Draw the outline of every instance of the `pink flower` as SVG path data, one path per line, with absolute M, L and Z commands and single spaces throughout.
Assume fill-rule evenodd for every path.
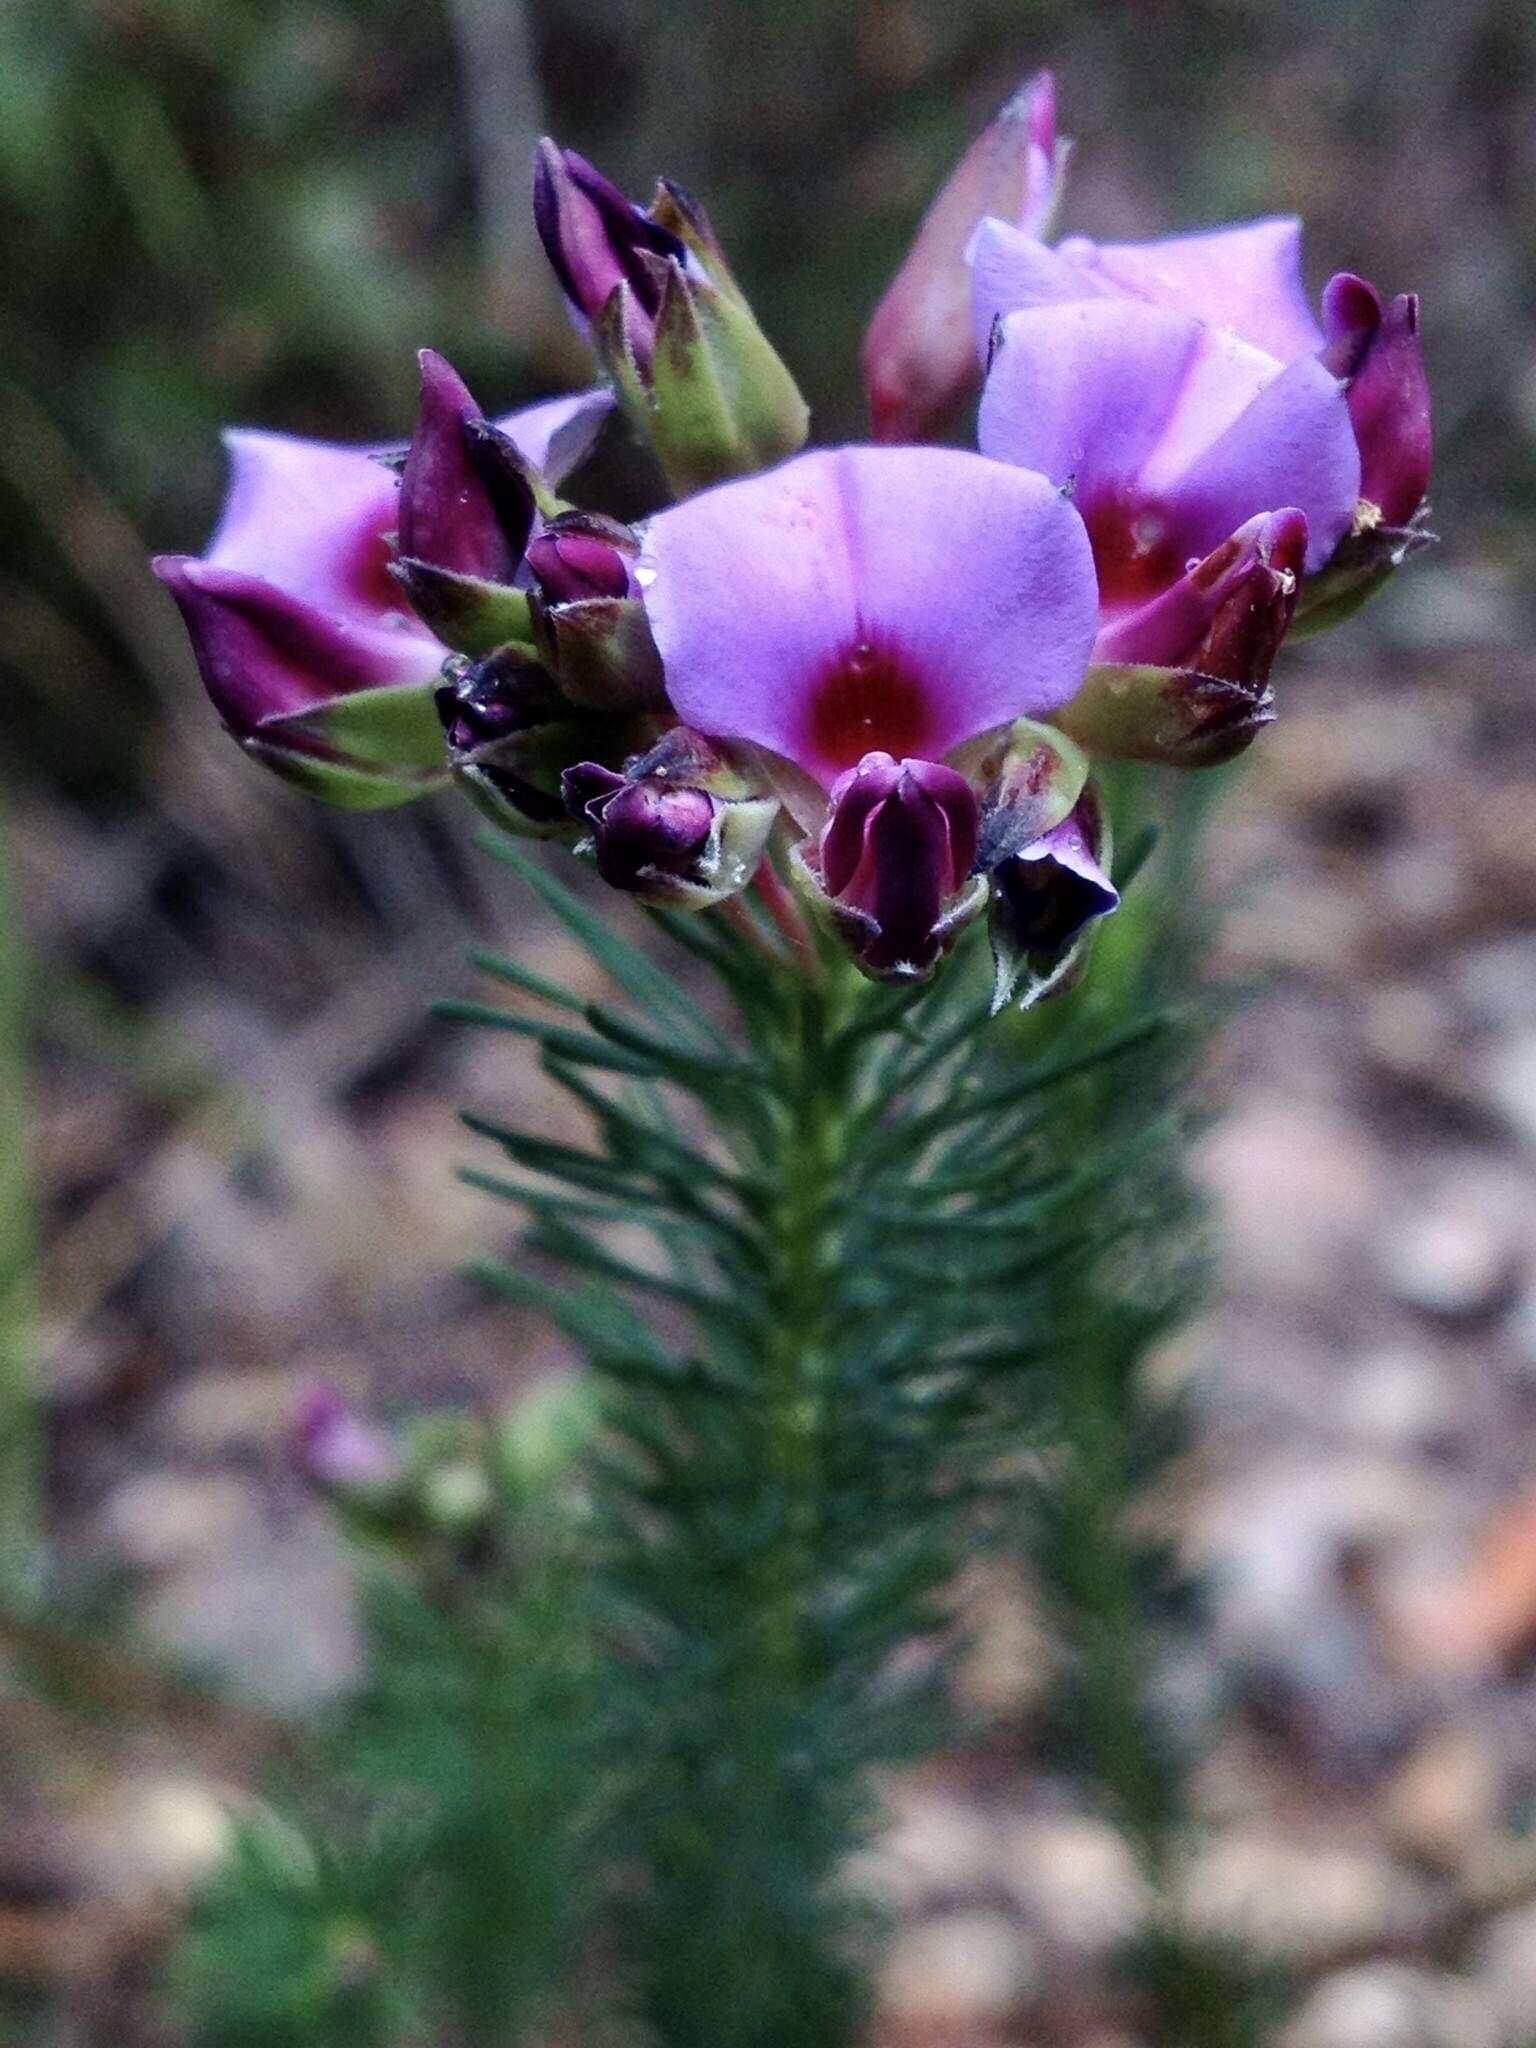
M 672 707 L 697 731 L 762 750 L 770 774 L 809 837 L 795 858 L 796 882 L 867 974 L 900 981 L 930 974 L 957 929 L 986 902 L 986 880 L 977 874 L 979 796 L 953 758 L 967 743 L 1058 709 L 1076 693 L 1097 623 L 1091 552 L 1080 517 L 1042 477 L 965 453 L 932 449 L 848 448 L 805 455 L 765 475 L 730 483 L 664 512 L 652 522 L 640 570 Z
M 205 556 L 160 556 L 153 567 L 181 607 L 205 686 L 227 728 L 256 758 L 332 801 L 365 806 L 404 801 L 441 778 L 443 747 L 430 695 L 447 650 L 409 605 L 391 570 L 391 538 L 401 520 L 400 481 L 377 450 L 251 430 L 227 433 L 232 475 L 223 513 Z M 534 405 L 497 423 L 529 462 L 559 477 L 582 459 L 612 401 L 605 392 L 593 391 Z
M 659 514 L 650 525 L 642 567 L 646 605 L 672 705 L 684 722 L 710 735 L 747 741 L 771 751 L 824 793 L 872 750 L 939 761 L 964 742 L 1022 716 L 1044 716 L 1068 700 L 1078 687 L 1095 628 L 1095 593 L 1088 540 L 1079 516 L 1041 476 L 955 450 L 848 448 L 803 455 L 767 473 L 720 486 Z
M 1254 516 L 1292 508 L 1307 519 L 1304 571 L 1311 579 L 1341 559 L 1353 572 L 1360 535 L 1381 530 L 1393 537 L 1362 552 L 1401 559 L 1428 486 L 1431 451 L 1429 395 L 1419 347 L 1417 300 L 1403 295 L 1386 306 L 1374 288 L 1346 272 L 1324 292 L 1321 325 L 1308 305 L 1301 279 L 1301 224 L 1288 217 L 1144 243 L 1099 243 L 1075 236 L 1051 248 L 1029 224 L 990 215 L 979 222 L 969 247 L 975 345 L 990 369 L 978 436 L 983 450 L 1071 482 L 1094 541 L 1106 614 L 1116 615 L 1155 594 Z
M 1424 537 L 1415 524 L 1428 484 L 1431 450 L 1429 397 L 1419 348 L 1417 301 L 1405 295 L 1386 304 L 1371 286 L 1346 273 L 1328 285 L 1319 324 L 1301 284 L 1301 224 L 1287 217 L 1138 244 L 1046 239 L 1062 186 L 1066 146 L 1057 142 L 1050 77 L 1041 73 L 985 129 L 937 198 L 868 332 L 864 361 L 876 434 L 923 439 L 941 431 L 989 366 L 978 434 L 982 452 L 1038 470 L 1073 490 L 1093 540 L 1106 620 L 1118 621 L 1164 591 L 1258 515 L 1300 514 L 1307 523 L 1304 606 L 1319 619 L 1357 600 Z M 970 318 L 969 355 L 960 330 Z

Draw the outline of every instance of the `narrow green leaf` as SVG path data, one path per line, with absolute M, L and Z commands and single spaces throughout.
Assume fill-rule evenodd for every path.
M 576 1014 L 581 1014 L 585 1008 L 585 1000 L 505 956 L 477 948 L 468 956 L 474 966 L 509 985 L 541 998 Z
M 610 926 L 512 842 L 490 833 L 477 834 L 478 842 L 502 864 L 512 869 L 579 941 L 610 978 L 647 1011 L 670 1014 L 689 1035 L 726 1045 L 725 1037 L 702 1016 L 698 1005 L 640 951 L 619 937 Z

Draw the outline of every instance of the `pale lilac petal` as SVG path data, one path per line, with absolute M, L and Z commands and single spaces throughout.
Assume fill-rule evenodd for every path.
M 258 430 L 234 429 L 224 434 L 231 465 L 230 488 L 205 559 L 219 566 L 257 576 L 338 617 L 431 638 L 409 610 L 388 568 L 392 555 L 387 538 L 398 522 L 399 479 L 378 459 L 381 447 L 332 443 Z M 595 389 L 541 402 L 496 421 L 526 457 L 557 483 L 585 458 L 613 404 L 611 392 Z
M 1107 602 L 1148 595 L 1181 573 L 1188 559 L 1209 553 L 1246 520 L 1278 503 L 1299 508 L 1309 524 L 1308 568 L 1325 560 L 1352 517 L 1360 473 L 1342 387 L 1313 357 L 1284 367 L 1233 336 L 1160 309 L 1108 300 L 1030 309 L 1006 320 L 980 408 L 978 439 L 984 453 L 1039 469 L 1057 483 L 1070 483 L 1095 539 Z M 1127 557 L 1128 534 L 1145 524 L 1144 560 Z
M 751 740 L 793 760 L 827 788 L 870 749 L 934 758 L 1015 716 L 1048 713 L 1076 690 L 1095 628 L 1096 594 L 1087 535 L 1078 516 L 1043 477 L 954 450 L 854 448 L 808 454 L 774 471 L 717 488 L 658 515 L 648 535 L 646 601 L 674 706 L 683 720 L 709 733 Z
M 1352 522 L 1360 491 L 1360 459 L 1343 386 L 1312 356 L 1293 361 L 1184 473 L 1179 485 L 1180 530 L 1193 552 L 1207 552 L 1254 511 L 1280 502 L 1299 510 L 1307 520 L 1306 572 L 1313 573 L 1325 563 Z
M 1083 238 L 1067 238 L 1060 246 L 1061 255 L 1120 291 L 1148 303 L 1192 315 L 1220 327 L 1285 362 L 1316 351 L 1324 338 L 1305 298 L 1301 274 L 1301 225 L 1294 218 L 1273 218 L 1233 228 L 1140 243 L 1096 243 Z
M 494 423 L 513 440 L 525 458 L 543 473 L 551 484 L 558 485 L 588 457 L 615 403 L 613 392 L 602 386 L 538 402 L 498 418 Z
M 971 309 L 977 354 L 986 361 L 995 321 L 1025 308 L 1110 296 L 1112 288 L 1092 272 L 1018 226 L 994 217 L 982 219 L 970 240 L 968 254 L 971 276 Z
M 212 565 L 261 578 L 324 612 L 373 626 L 392 624 L 404 634 L 427 638 L 387 569 L 392 555 L 384 536 L 397 524 L 398 479 L 364 448 L 241 428 L 224 434 L 231 463 L 230 487 L 220 521 L 205 557 Z
M 1042 472 L 1059 486 L 1072 485 L 1080 499 L 1138 481 L 1179 407 L 1184 386 L 1201 351 L 1202 331 L 1197 321 L 1112 300 L 1085 300 L 1065 305 L 1039 306 L 1006 318 L 980 406 L 977 441 L 984 455 Z
M 1143 487 L 1157 495 L 1185 477 L 1195 462 L 1284 374 L 1278 360 L 1224 332 L 1201 323 L 1176 399 L 1157 444 L 1142 472 Z M 1149 318 L 1147 310 L 1141 310 L 1132 317 Z

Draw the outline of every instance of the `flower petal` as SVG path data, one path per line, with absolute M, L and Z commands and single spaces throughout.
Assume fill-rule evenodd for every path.
M 613 392 L 605 387 L 597 387 L 539 402 L 495 419 L 494 424 L 511 437 L 527 460 L 542 471 L 551 484 L 558 485 L 586 459 L 615 404 Z
M 1268 218 L 1232 228 L 1139 243 L 1097 243 L 1082 237 L 1064 239 L 1059 254 L 1119 292 L 1155 305 L 1195 316 L 1286 362 L 1317 350 L 1324 336 L 1306 301 L 1301 276 L 1301 224 L 1294 218 Z
M 384 536 L 396 529 L 399 480 L 378 458 L 381 447 L 331 443 L 259 430 L 234 429 L 224 435 L 232 466 L 229 493 L 205 559 L 219 566 L 257 576 L 334 615 L 399 631 L 423 641 L 431 636 L 410 614 L 388 570 L 391 550 Z M 541 402 L 495 422 L 555 484 L 586 457 L 613 403 L 611 392 L 592 390 Z
M 231 463 L 230 485 L 219 524 L 205 554 L 210 565 L 260 578 L 333 615 L 379 626 L 391 621 L 402 634 L 426 638 L 389 573 L 390 549 L 384 536 L 396 527 L 398 479 L 366 449 L 255 430 L 235 429 L 223 436 Z
M 647 540 L 645 599 L 674 707 L 685 721 L 711 734 L 747 739 L 788 757 L 827 787 L 870 749 L 938 758 L 968 738 L 1022 715 L 1049 712 L 1077 688 L 1095 625 L 1096 595 L 1088 540 L 1080 519 L 1043 477 L 956 450 L 854 447 L 817 452 L 686 501 L 654 519 Z M 835 717 L 827 717 L 828 686 L 851 692 Z
M 983 396 L 977 437 L 984 453 L 1039 469 L 1057 483 L 1070 483 L 1092 529 L 1097 508 L 1112 504 L 1120 521 L 1134 522 L 1139 501 L 1156 513 L 1160 548 L 1180 572 L 1187 557 L 1206 555 L 1248 518 L 1277 504 L 1296 506 L 1308 518 L 1310 565 L 1325 559 L 1353 515 L 1360 470 L 1341 385 L 1313 358 L 1305 357 L 1283 370 L 1273 358 L 1192 318 L 1122 301 L 1104 300 L 1035 308 L 1008 317 Z
M 985 361 L 996 321 L 1024 308 L 1111 296 L 1112 288 L 1091 271 L 1012 223 L 989 216 L 981 221 L 971 238 L 967 254 L 971 275 L 971 309 L 977 351 Z
M 1191 552 L 1208 552 L 1242 521 L 1269 505 L 1284 504 L 1301 512 L 1307 522 L 1306 572 L 1313 573 L 1327 561 L 1352 522 L 1360 491 L 1361 465 L 1344 389 L 1313 356 L 1293 361 L 1184 473 L 1178 489 Z
M 224 566 L 187 557 L 158 557 L 152 566 L 181 608 L 203 682 L 220 715 L 237 737 L 252 737 L 265 720 L 312 709 L 349 693 L 431 680 L 441 664 L 441 648 L 427 636 L 380 629 L 330 616 L 262 579 Z

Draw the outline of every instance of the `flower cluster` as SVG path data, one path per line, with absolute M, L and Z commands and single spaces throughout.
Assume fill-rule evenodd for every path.
M 557 282 L 604 375 L 601 387 L 489 419 L 445 360 L 424 352 L 420 412 L 408 449 L 356 449 L 249 431 L 231 434 L 232 489 L 207 554 L 155 565 L 182 608 L 207 690 L 246 751 L 320 797 L 358 807 L 400 802 L 452 777 L 507 830 L 566 839 L 614 886 L 654 903 L 699 909 L 745 889 L 777 857 L 828 937 L 878 980 L 927 977 L 967 921 L 988 912 L 1003 999 L 1030 1000 L 1066 982 L 1092 924 L 1117 905 L 1092 762 L 1126 758 L 1192 768 L 1230 760 L 1274 716 L 1269 673 L 1285 633 L 1342 616 L 1422 543 L 1431 435 L 1416 302 L 1337 275 L 1312 313 L 1300 284 L 1300 226 L 1284 219 L 1136 245 L 1053 238 L 1067 155 L 1043 73 L 998 113 L 940 192 L 869 328 L 863 356 L 874 442 L 802 453 L 809 419 L 789 371 L 761 332 L 700 206 L 670 182 L 642 209 L 575 153 L 545 142 L 534 163 L 534 216 Z M 562 496 L 616 412 L 651 452 L 673 500 L 635 527 Z M 929 445 L 979 393 L 975 452 Z

